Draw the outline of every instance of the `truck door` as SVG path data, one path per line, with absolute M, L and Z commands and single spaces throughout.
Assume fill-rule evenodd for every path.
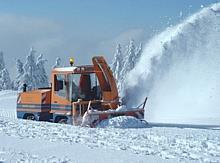
M 69 90 L 70 84 L 68 83 L 68 79 L 67 74 L 53 74 L 52 80 L 53 82 L 52 87 L 52 91 L 51 108 L 51 112 L 57 114 L 63 115 L 66 114 L 70 114 L 71 112 L 71 107 L 72 109 Z

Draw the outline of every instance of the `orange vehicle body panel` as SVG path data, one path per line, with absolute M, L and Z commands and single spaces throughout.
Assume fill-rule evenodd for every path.
M 46 89 L 42 90 L 35 90 L 27 92 L 20 93 L 18 96 L 17 103 L 18 104 L 17 111 L 35 112 L 48 112 L 50 111 L 51 97 L 51 90 L 49 89 Z M 19 106 L 23 106 L 24 107 L 19 107 Z
M 101 89 L 103 90 L 102 95 L 103 93 L 103 102 L 102 104 L 103 108 L 110 109 L 115 109 L 118 107 L 119 103 L 119 99 L 118 92 L 115 80 L 113 76 L 113 74 L 111 70 L 105 60 L 104 57 L 95 57 L 92 59 L 94 66 L 94 68 L 100 83 Z

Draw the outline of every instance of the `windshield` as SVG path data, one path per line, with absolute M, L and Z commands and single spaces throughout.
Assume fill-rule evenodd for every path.
M 101 92 L 99 84 L 96 76 L 95 73 L 91 73 L 89 74 L 70 74 L 67 76 L 69 85 L 68 94 L 68 99 L 72 101 L 73 102 L 78 101 L 78 99 L 81 99 L 85 101 L 93 100 L 97 100 L 101 99 Z

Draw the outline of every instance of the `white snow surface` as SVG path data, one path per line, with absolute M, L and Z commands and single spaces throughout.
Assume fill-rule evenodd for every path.
M 44 122 L 40 122 L 23 120 L 19 120 L 15 118 L 15 112 L 16 96 L 17 92 L 8 91 L 0 92 L 0 100 L 1 104 L 0 109 L 0 162 L 80 162 L 84 163 L 89 162 L 159 162 L 220 162 L 220 132 L 219 128 L 209 128 L 205 129 L 169 127 L 151 124 L 146 128 L 134 128 L 130 129 L 114 128 L 116 126 L 104 128 L 90 128 Z M 123 118 L 108 120 L 115 122 L 126 122 L 129 118 L 121 117 Z
M 16 91 L 12 91 L 6 90 L 4 91 L 0 91 L 0 117 L 5 117 L 13 119 L 16 119 L 16 105 L 17 93 Z
M 142 121 L 136 118 L 128 116 L 118 116 L 120 117 L 115 117 L 110 119 L 104 120 L 99 123 L 97 127 L 102 128 L 108 128 L 106 127 L 115 128 L 145 128 L 147 127 L 147 123 L 144 121 Z
M 117 111 L 127 111 L 128 110 L 125 105 L 123 105 L 119 106 L 116 110 Z

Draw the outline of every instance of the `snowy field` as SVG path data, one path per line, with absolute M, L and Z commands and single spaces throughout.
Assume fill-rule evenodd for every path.
M 0 162 L 83 162 L 159 162 L 220 162 L 220 129 L 216 126 L 199 126 L 181 125 L 151 124 L 146 128 L 126 128 L 126 124 L 130 125 L 126 118 L 111 120 L 110 126 L 102 124 L 102 127 L 108 127 L 106 128 L 85 128 L 59 124 L 21 120 L 17 120 L 15 117 L 16 113 L 15 107 L 16 101 L 16 92 L 6 91 L 0 93 L 0 100 L 1 104 L 0 109 Z M 120 127 L 121 123 L 123 128 L 114 128 L 114 123 L 116 127 Z M 133 121 L 133 125 L 138 125 L 138 122 Z
M 0 91 L 0 102 L 1 100 L 0 109 L 0 117 L 6 117 L 14 119 L 16 118 L 16 104 L 17 92 L 13 91 L 14 92 L 10 91 Z

